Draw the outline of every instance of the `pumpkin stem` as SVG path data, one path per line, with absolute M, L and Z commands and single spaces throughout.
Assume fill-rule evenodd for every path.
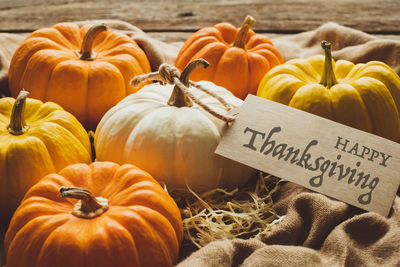
M 328 89 L 332 87 L 333 85 L 337 84 L 337 81 L 333 70 L 332 59 L 331 49 L 331 45 L 328 41 L 323 41 L 322 40 L 321 45 L 325 52 L 325 59 L 324 68 L 321 79 L 320 84 L 324 85 Z
M 177 68 L 173 66 L 166 63 L 161 64 L 158 71 L 147 74 L 135 76 L 129 83 L 133 86 L 139 86 L 142 82 L 150 80 L 157 80 L 169 84 L 174 84 L 175 86 L 170 98 L 168 104 L 175 106 L 173 102 L 176 101 L 177 97 L 176 95 L 180 94 L 180 97 L 184 96 L 191 100 L 213 116 L 226 122 L 232 122 L 235 118 L 234 116 L 228 115 L 223 114 L 215 110 L 204 103 L 199 99 L 190 91 L 188 87 L 192 86 L 215 98 L 229 111 L 232 107 L 222 97 L 215 94 L 212 90 L 208 89 L 201 85 L 189 80 L 188 77 L 192 70 L 201 65 L 206 67 L 210 64 L 203 59 L 199 59 L 191 63 L 185 68 L 184 73 L 180 74 Z M 181 80 L 177 78 L 181 76 Z M 181 99 L 181 103 L 185 101 Z
M 248 32 L 252 26 L 256 21 L 252 16 L 248 15 L 247 15 L 242 25 L 237 34 L 232 46 L 240 48 L 245 49 L 245 45 Z
M 62 186 L 59 191 L 60 192 L 59 196 L 65 198 L 74 198 L 79 200 L 75 205 L 72 211 L 72 214 L 78 217 L 82 218 L 86 218 L 88 219 L 97 217 L 104 213 L 108 208 L 108 200 L 104 198 L 98 197 L 94 197 L 87 189 L 75 187 L 68 187 Z
M 76 52 L 79 58 L 83 60 L 88 60 L 90 61 L 95 59 L 97 54 L 92 51 L 92 49 L 93 43 L 97 36 L 102 32 L 108 30 L 108 26 L 103 23 L 102 24 L 98 24 L 94 25 L 89 29 L 84 37 L 83 42 L 82 40 L 81 50 Z
M 22 89 L 16 99 L 14 103 L 11 115 L 10 122 L 7 128 L 8 128 L 9 133 L 13 134 L 14 135 L 21 135 L 25 133 L 29 128 L 29 125 L 25 122 L 24 111 L 25 111 L 26 99 L 29 94 L 29 92 L 28 92 L 23 89 Z
M 168 104 L 172 106 L 179 107 L 189 107 L 193 106 L 193 103 L 191 99 L 184 93 L 182 89 L 176 85 L 175 86 L 171 95 L 168 101 Z M 190 75 L 192 71 L 201 66 L 205 68 L 209 67 L 209 63 L 205 60 L 200 58 L 192 61 L 187 65 L 181 74 L 180 79 L 179 79 L 184 86 L 188 87 L 190 86 L 189 79 L 189 75 Z

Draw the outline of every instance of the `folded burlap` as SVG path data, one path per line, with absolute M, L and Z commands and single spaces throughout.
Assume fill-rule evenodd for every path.
M 320 266 L 400 266 L 400 198 L 396 197 L 389 219 L 373 212 L 364 212 L 359 209 L 317 193 L 312 192 L 300 186 L 288 182 L 281 188 L 276 200 L 275 209 L 281 214 L 286 214 L 284 219 L 270 231 L 262 233 L 250 240 L 239 239 L 213 242 L 192 254 L 178 265 L 180 267 L 209 266 Z
M 287 215 L 272 231 L 262 233 L 253 239 L 245 240 L 239 239 L 213 242 L 192 254 L 178 265 L 181 266 L 345 266 L 400 266 L 400 198 L 396 197 L 390 216 L 386 218 L 375 213 L 363 211 L 291 183 L 287 182 L 276 195 L 274 207 L 280 215 Z M 362 32 L 332 23 L 327 23 L 313 31 L 298 34 L 271 38 L 275 45 L 281 52 L 285 60 L 298 57 L 305 57 L 323 53 L 319 43 L 325 39 L 333 44 L 333 55 L 335 59 L 344 59 L 359 63 L 377 60 L 385 62 L 400 74 L 400 42 L 387 39 L 380 39 Z M 126 33 L 140 45 L 147 55 L 153 70 L 157 69 L 162 62 L 173 63 L 179 49 L 179 44 L 171 45 L 152 38 L 136 27 L 125 22 L 112 20 L 101 20 L 114 29 Z M 0 34 L 0 92 L 7 92 L 7 73 L 11 56 L 24 37 L 17 34 Z M 78 24 L 93 23 L 96 21 L 83 21 Z M 3 260 L 0 251 L 0 267 Z

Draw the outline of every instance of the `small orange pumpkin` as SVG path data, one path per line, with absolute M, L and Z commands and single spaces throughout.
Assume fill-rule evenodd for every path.
M 106 25 L 102 24 L 92 26 L 86 25 L 80 28 L 74 23 L 61 23 L 49 28 L 39 29 L 28 36 L 16 51 L 11 61 L 8 75 L 11 94 L 15 98 L 22 88 L 29 91 L 32 97 L 44 101 L 52 101 L 60 105 L 66 110 L 70 112 L 88 129 L 94 129 L 105 112 L 129 94 L 138 90 L 129 85 L 130 79 L 136 75 L 151 71 L 148 59 L 137 43 L 124 34 L 108 30 Z
M 171 197 L 148 173 L 132 165 L 127 164 L 122 166 L 109 162 L 96 162 L 89 165 L 83 164 L 70 165 L 56 174 L 47 175 L 29 190 L 13 217 L 5 237 L 5 249 L 7 257 L 7 266 L 14 267 L 36 266 L 47 267 L 82 267 L 173 266 L 177 261 L 180 244 L 183 236 L 183 228 L 179 209 Z M 79 199 L 78 203 L 73 198 Z
M 181 71 L 185 68 L 187 64 L 195 59 L 203 58 L 210 63 L 210 67 L 206 69 L 196 69 L 191 75 L 191 80 L 196 81 L 205 80 L 210 81 L 229 90 L 237 97 L 243 99 L 249 94 L 256 94 L 259 83 L 265 73 L 275 66 L 283 63 L 283 59 L 280 53 L 273 45 L 269 38 L 263 35 L 255 33 L 250 27 L 256 22 L 251 16 L 247 16 L 240 30 L 228 23 L 220 23 L 210 27 L 203 28 L 192 35 L 184 44 L 179 53 L 175 62 L 176 67 Z

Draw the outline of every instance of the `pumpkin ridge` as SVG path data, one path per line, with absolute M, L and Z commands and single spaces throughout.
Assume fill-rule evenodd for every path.
M 398 115 L 390 120 L 390 125 L 392 128 L 394 124 L 397 124 L 397 131 L 395 132 L 396 138 L 393 138 L 393 136 L 387 136 L 394 131 L 382 131 L 382 129 L 388 129 L 383 127 L 382 126 L 382 120 L 387 120 L 388 116 L 380 116 L 383 108 L 386 110 L 389 109 L 394 108 L 397 114 L 399 114 L 396 104 L 392 98 L 387 96 L 391 96 L 390 92 L 386 85 L 377 79 L 366 76 L 358 79 L 351 84 L 351 85 L 355 87 L 360 94 L 361 98 L 364 102 L 368 101 L 369 102 L 373 101 L 375 105 L 374 110 L 371 106 L 366 105 L 370 120 L 371 120 L 371 128 L 376 134 L 391 140 L 398 140 L 400 133 L 400 121 Z M 373 90 L 365 91 L 369 94 L 361 94 L 360 90 L 364 91 L 366 87 L 363 82 L 367 82 L 370 84 L 369 88 L 375 89 Z M 379 91 L 377 91 L 371 83 L 380 84 Z M 387 102 L 390 102 L 390 105 L 386 105 Z M 370 99 L 372 95 L 374 99 Z M 355 83 L 359 86 L 354 86 Z M 393 113 L 389 113 L 390 116 Z M 387 121 L 387 125 L 389 122 Z
M 350 84 L 357 80 L 361 77 L 361 73 L 366 66 L 366 64 L 361 63 L 356 65 L 355 65 L 344 79 L 348 84 Z
M 38 117 L 40 113 L 45 105 L 46 104 L 37 99 L 31 98 L 27 98 L 27 102 L 25 113 L 25 119 L 28 124 L 35 124 L 38 120 L 36 117 Z M 51 113 L 56 111 L 53 109 L 52 109 L 47 112 L 46 118 L 48 118 Z M 33 106 L 35 104 L 35 108 L 29 108 Z M 43 120 L 44 119 L 39 119 L 39 120 Z M 39 108 L 36 107 L 37 106 L 39 106 Z M 28 104 L 29 102 L 29 106 Z
M 54 215 L 42 216 L 29 220 L 25 225 L 19 228 L 17 232 L 13 231 L 14 229 L 8 230 L 5 237 L 4 246 L 7 253 L 8 258 L 11 258 L 9 253 L 13 252 L 14 248 L 16 242 L 23 242 L 25 250 L 27 249 L 31 250 L 41 246 L 37 246 L 37 243 L 33 248 L 31 242 L 27 244 L 25 240 L 19 241 L 21 235 L 25 234 L 25 232 L 31 228 L 36 228 L 31 225 L 37 225 L 37 227 L 42 229 L 49 233 L 50 233 L 62 226 L 69 220 L 64 214 L 61 215 L 55 215 L 59 217 L 58 220 L 54 219 Z M 40 250 L 32 258 L 38 260 L 38 257 L 41 253 L 41 248 Z M 36 261 L 33 265 L 31 261 L 28 265 L 38 267 L 44 267 L 42 266 L 38 266 Z M 48 238 L 46 238 L 40 242 L 42 246 Z M 49 224 L 47 221 L 48 219 L 52 220 Z M 37 236 L 43 236 L 42 234 Z M 12 264 L 10 261 L 8 264 Z M 26 246 L 29 244 L 31 246 Z M 42 226 L 45 225 L 46 227 Z
M 154 243 L 157 243 L 157 248 L 150 246 L 151 250 L 163 248 L 163 252 L 164 259 L 169 259 L 171 262 L 164 262 L 166 266 L 173 266 L 173 264 L 178 259 L 173 259 L 170 257 L 168 257 L 168 248 L 165 244 L 163 239 L 161 238 L 160 233 L 151 228 L 153 228 L 148 226 L 153 224 L 139 212 L 134 208 L 127 208 L 135 218 L 136 223 L 139 222 L 142 227 L 140 231 L 136 226 L 132 227 L 118 216 L 118 215 L 111 212 L 107 215 L 109 218 L 117 222 L 124 227 L 128 231 L 130 235 L 133 240 L 138 240 L 139 238 L 139 243 L 146 242 L 146 248 L 149 248 L 149 243 L 147 240 L 143 240 L 146 234 L 152 236 L 150 245 L 154 245 Z M 138 256 L 141 266 L 145 266 L 142 259 L 144 254 L 148 254 L 148 252 L 141 248 L 143 245 L 141 246 L 136 246 L 136 252 Z M 138 206 L 138 208 L 144 209 L 148 212 L 157 212 L 147 208 Z M 177 247 L 172 249 L 175 251 L 179 251 L 179 244 L 177 241 Z M 167 221 L 173 230 L 172 226 L 167 219 L 161 217 L 163 221 Z M 150 257 L 158 257 L 161 255 L 152 255 Z M 149 233 L 145 230 L 151 230 L 151 233 Z M 167 232 L 173 232 L 172 230 Z
M 96 246 L 100 241 L 105 247 L 100 248 L 106 252 L 109 251 L 113 255 L 114 261 L 112 262 L 113 266 L 125 266 L 124 263 L 128 262 L 133 265 L 138 266 L 143 266 L 139 264 L 138 265 L 134 265 L 138 263 L 131 261 L 135 259 L 140 262 L 140 258 L 137 253 L 137 246 L 133 236 L 132 235 L 125 226 L 118 221 L 107 215 L 103 217 L 101 221 L 97 222 L 106 234 L 101 235 L 102 240 L 101 241 L 97 238 L 93 240 L 88 240 L 87 247 L 87 251 L 90 252 L 92 245 Z M 117 243 L 109 240 L 116 236 L 115 232 L 118 231 L 119 233 L 117 237 L 119 242 L 118 245 L 124 244 L 126 246 L 116 246 L 117 249 L 111 248 L 109 244 Z M 100 266 L 104 266 L 108 263 L 104 263 Z M 128 246 L 126 242 L 131 243 Z M 108 229 L 112 226 L 112 229 Z M 120 240 L 123 238 L 125 240 Z
M 233 72 L 235 66 L 245 66 L 248 71 L 248 60 L 247 56 L 243 58 L 243 55 L 246 55 L 246 51 L 244 49 L 235 47 L 231 47 L 225 51 L 220 58 L 219 63 L 215 66 L 215 70 L 214 76 L 219 79 L 213 80 L 215 84 L 221 86 L 225 88 L 235 88 L 235 96 L 239 97 L 239 98 L 243 99 L 246 94 L 247 90 L 247 86 L 249 78 L 249 73 L 243 73 L 242 70 L 236 69 L 236 73 Z M 240 85 L 238 82 L 231 79 L 226 79 L 227 72 L 226 74 L 227 69 L 229 69 L 229 76 L 234 77 L 241 77 Z M 225 70 L 221 65 L 224 64 L 229 67 Z M 245 60 L 245 62 L 238 63 L 239 59 Z M 232 82 L 235 82 L 234 86 L 228 84 Z M 232 61 L 236 64 L 231 64 Z M 246 74 L 246 76 L 243 75 Z
M 61 70 L 58 70 L 63 68 L 61 67 L 67 66 L 72 62 L 78 61 L 82 61 L 84 60 L 76 59 L 71 59 L 69 60 L 63 60 L 54 65 L 49 76 L 48 82 L 47 83 L 44 89 L 45 95 L 40 99 L 43 99 L 43 102 L 50 101 L 54 102 L 57 101 L 58 103 L 57 99 L 54 99 L 53 94 L 54 96 L 55 90 L 55 89 L 52 90 L 50 89 L 54 80 L 57 80 L 54 78 L 55 74 L 59 74 L 57 72 Z M 76 118 L 80 120 L 79 121 L 83 123 L 86 121 L 87 113 L 83 113 L 79 116 L 74 112 L 76 114 Z M 65 104 L 62 108 L 67 111 L 71 113 L 73 111 L 68 108 Z M 79 71 L 82 73 L 87 69 L 85 67 L 84 69 Z M 81 92 L 87 92 L 87 90 L 82 90 L 82 88 L 81 87 Z M 64 83 L 62 86 L 64 90 Z M 49 96 L 50 93 L 52 96 Z
M 40 38 L 44 38 L 53 42 L 57 44 L 60 48 L 60 50 L 72 50 L 74 49 L 74 45 L 67 40 L 58 30 L 52 27 L 48 28 L 46 28 L 40 29 L 34 32 L 29 36 L 28 35 L 27 39 Z
M 120 66 L 115 63 L 111 62 L 109 60 L 107 61 L 103 61 L 107 64 L 109 64 L 115 68 L 124 79 L 125 83 L 123 84 L 125 84 L 125 88 L 124 95 L 128 95 L 129 94 L 128 89 L 129 83 L 129 79 L 125 79 L 124 73 L 121 69 Z M 136 59 L 135 61 L 137 62 Z M 135 70 L 136 72 L 136 69 Z
M 113 31 L 111 31 L 103 40 L 96 38 L 94 43 L 93 45 L 93 49 L 96 49 L 97 53 L 106 50 L 111 50 L 115 48 L 117 48 L 122 44 L 129 42 L 130 43 L 134 41 L 125 35 L 121 35 L 117 34 Z
M 79 34 L 79 27 L 77 24 L 69 22 L 64 22 L 66 23 L 58 23 L 53 26 L 53 28 L 59 31 L 64 37 L 66 39 L 73 45 L 75 50 L 79 50 L 80 48 L 81 38 Z M 72 34 L 73 42 L 71 40 L 65 33 L 66 28 L 68 28 L 70 33 Z
M 190 47 L 190 49 L 182 50 L 180 51 L 182 52 L 180 57 L 177 57 L 175 64 L 176 67 L 182 71 L 189 62 L 198 52 L 204 48 L 204 46 L 214 42 L 219 41 L 213 36 L 206 36 L 202 38 L 200 38 L 195 40 Z
M 299 73 L 295 76 L 300 77 L 298 76 L 305 77 L 304 82 L 309 83 L 321 84 L 320 83 L 320 77 L 323 75 L 316 68 L 315 70 L 315 66 L 311 64 L 308 60 L 298 58 L 300 59 L 294 59 L 290 61 L 292 66 L 293 66 L 297 69 L 293 71 Z
M 115 219 L 116 216 L 114 215 L 115 209 L 123 208 L 127 208 L 133 213 L 138 214 L 137 209 L 144 209 L 150 211 L 155 215 L 165 219 L 173 230 L 172 232 L 175 232 L 176 242 L 179 244 L 182 240 L 184 236 L 180 233 L 183 231 L 180 222 L 173 218 L 178 214 L 172 214 L 168 212 L 170 207 L 170 205 L 164 205 L 165 203 L 162 205 L 163 209 L 159 208 L 160 203 L 152 203 L 155 205 L 149 205 L 145 199 L 139 201 L 135 200 L 136 204 L 126 204 L 130 206 L 129 207 L 122 205 L 114 205 L 110 208 L 110 212 L 106 216 Z M 170 199 L 173 201 L 175 200 Z
M 80 154 L 82 155 L 87 153 L 82 152 L 84 151 L 88 153 L 87 156 L 91 156 L 89 154 L 88 148 L 81 142 L 79 138 L 66 128 L 56 122 L 46 121 L 41 124 L 40 131 L 34 131 L 37 129 L 32 129 L 30 136 L 34 136 L 44 143 L 45 146 L 49 152 L 50 155 L 53 155 L 53 153 L 49 151 L 49 147 L 54 147 L 54 151 L 57 151 L 58 144 L 52 142 L 53 140 L 51 136 L 55 133 L 53 129 L 57 129 L 60 136 L 66 136 L 65 138 L 71 141 L 71 139 L 76 146 L 71 145 L 66 149 L 70 149 L 74 148 L 77 150 L 73 152 L 71 150 L 70 153 L 76 155 Z M 63 168 L 60 166 L 66 166 L 63 162 L 57 168 L 53 159 L 53 163 L 57 172 Z M 44 138 L 46 130 L 48 132 L 48 138 Z M 47 129 L 52 127 L 52 132 Z M 44 142 L 44 140 L 48 141 L 51 143 Z M 49 127 L 45 126 L 52 125 Z
M 20 47 L 25 53 L 17 55 L 18 57 L 14 55 L 11 60 L 10 67 L 13 65 L 16 71 L 10 71 L 11 67 L 8 72 L 8 77 L 11 94 L 14 97 L 16 97 L 21 89 L 21 85 L 24 76 L 27 70 L 27 65 L 29 61 L 32 57 L 34 55 L 43 49 L 55 50 L 59 51 L 62 50 L 56 43 L 52 42 L 48 42 L 48 39 L 42 38 L 36 37 L 38 38 L 30 38 L 27 42 L 23 42 Z M 20 77 L 17 85 L 14 76 Z M 31 44 L 32 41 L 35 45 Z
M 70 205 L 72 205 L 72 203 L 57 202 L 55 199 L 48 196 L 34 195 L 30 195 L 23 205 L 20 205 L 20 209 L 25 209 L 31 211 L 33 208 L 35 212 L 37 212 L 39 208 L 41 213 L 40 215 L 35 215 L 35 217 L 38 217 L 51 215 L 65 213 L 65 211 L 69 211 L 70 209 Z M 49 209 L 50 205 L 53 208 Z M 43 212 L 48 212 L 44 215 Z M 46 206 L 45 208 L 42 206 Z
M 125 194 L 125 190 L 132 190 L 131 187 L 135 187 L 137 183 L 146 181 L 152 183 L 151 179 L 143 172 L 137 167 L 133 165 L 122 164 L 121 166 L 122 170 L 120 169 L 115 172 L 110 179 L 110 181 L 115 181 L 115 183 L 108 186 L 102 191 L 103 195 L 108 199 L 111 204 L 116 205 L 120 205 L 118 199 L 120 194 Z M 133 180 L 132 176 L 136 177 Z M 146 175 L 146 177 L 143 176 Z M 129 204 L 124 204 L 127 205 Z
M 96 124 L 100 121 L 104 114 L 126 96 L 121 91 L 111 90 L 111 88 L 119 89 L 124 87 L 124 91 L 126 90 L 124 77 L 114 65 L 108 62 L 96 60 L 98 61 L 91 61 L 88 70 L 88 80 L 87 95 L 92 96 L 86 98 L 87 102 L 86 108 L 87 120 L 86 125 L 90 128 L 95 128 Z M 104 104 L 100 107 L 95 103 L 99 101 L 104 101 Z M 102 90 L 102 86 L 106 85 L 108 85 L 108 90 Z M 104 99 L 108 99 L 105 102 Z
M 351 121 L 347 120 L 350 118 L 346 113 L 344 120 L 343 115 L 341 116 L 338 115 L 343 108 L 338 104 L 335 109 L 334 100 L 335 94 L 339 100 L 337 103 L 341 102 L 345 98 L 349 97 L 348 93 L 343 96 L 343 92 L 338 91 L 343 88 L 349 89 L 356 97 L 358 101 L 358 105 L 352 104 L 351 109 L 355 111 L 356 114 L 361 116 L 357 120 L 356 128 L 369 132 L 371 132 L 371 121 L 368 112 L 367 108 L 364 103 L 359 92 L 354 87 L 349 84 L 338 83 L 337 85 L 333 86 L 329 92 L 331 96 L 332 105 L 332 109 L 334 113 L 335 121 L 347 125 L 351 125 Z M 347 107 L 346 111 L 349 111 Z
M 45 251 L 47 248 L 46 244 L 50 242 L 49 240 L 55 236 L 56 236 L 57 230 L 64 228 L 71 227 L 67 225 L 69 224 L 75 220 L 76 219 L 72 216 L 74 215 L 67 216 L 64 214 L 60 215 L 61 216 L 65 216 L 66 218 L 65 222 L 54 229 L 48 234 L 47 234 L 45 239 L 41 246 L 39 247 L 41 248 L 37 258 L 37 263 L 35 264 L 39 264 L 43 259 L 42 258 L 45 253 Z M 84 255 L 88 253 L 82 249 L 82 244 L 81 246 L 81 250 L 79 250 L 83 253 L 80 255 Z M 34 267 L 53 267 L 51 266 L 44 266 L 38 265 Z M 80 256 L 75 254 L 73 258 L 78 257 Z M 82 259 L 85 260 L 85 257 Z M 56 251 L 58 252 L 57 254 L 60 252 Z
M 284 60 L 281 54 L 276 47 L 272 44 L 266 43 L 268 44 L 261 44 L 254 47 L 250 49 L 247 50 L 251 52 L 257 52 L 255 53 L 260 54 L 260 52 L 265 50 L 272 55 L 273 55 L 274 59 L 274 65 L 278 65 L 284 62 Z
M 77 46 L 73 43 L 67 38 L 65 36 L 59 29 L 52 27 L 60 36 L 65 43 L 66 44 L 65 48 L 66 47 L 72 50 L 79 50 L 80 48 L 81 47 Z M 51 34 L 50 38 L 53 37 Z
M 42 89 L 41 96 L 37 97 L 37 96 L 32 94 L 32 98 L 40 99 L 43 102 L 48 102 L 47 97 L 48 87 L 55 67 L 59 64 L 66 59 L 66 56 L 62 57 L 60 54 L 58 59 L 57 57 L 57 61 L 54 65 L 54 61 L 53 60 L 50 64 L 47 60 L 44 66 L 50 70 L 47 77 L 45 85 L 41 84 Z M 37 51 L 32 55 L 28 61 L 24 72 L 22 76 L 21 83 L 26 83 L 25 78 L 27 71 L 31 68 L 30 64 L 35 64 L 33 63 L 29 63 L 35 60 L 34 56 L 40 53 L 44 53 L 46 54 L 47 53 L 42 51 L 48 51 L 47 49 L 43 49 Z M 31 82 L 32 78 L 30 76 L 28 82 Z M 31 88 L 24 88 L 31 92 Z M 51 49 L 51 50 L 55 51 L 60 52 L 59 50 Z
M 382 82 L 386 86 L 390 93 L 396 105 L 398 112 L 400 109 L 400 93 L 398 89 L 399 87 L 400 89 L 400 78 L 392 69 L 387 67 L 387 66 L 379 64 L 380 65 L 374 65 L 370 64 L 368 70 L 366 69 L 363 73 L 363 75 L 367 76 Z M 371 65 L 377 68 L 380 72 L 374 72 L 374 69 L 370 71 Z M 396 77 L 393 79 L 391 79 L 390 74 L 394 75 Z
M 107 61 L 117 57 L 125 56 L 129 56 L 133 59 L 129 61 L 132 65 L 139 66 L 142 71 L 146 72 L 150 72 L 150 64 L 148 60 L 144 60 L 142 59 L 147 57 L 145 53 L 139 46 L 133 46 L 133 43 L 131 49 L 135 47 L 135 49 L 140 49 L 140 53 L 139 51 L 122 51 L 124 50 L 119 47 L 114 50 L 110 50 L 104 53 L 98 55 L 98 60 Z M 124 44 L 125 47 L 128 44 Z M 128 84 L 129 82 L 129 78 L 127 82 Z M 113 54 L 116 53 L 115 55 Z
M 196 41 L 204 37 L 211 36 L 215 37 L 218 41 L 219 39 L 223 40 L 226 44 L 226 42 L 222 34 L 219 30 L 214 27 L 207 27 L 202 29 L 201 29 L 195 33 L 186 40 L 188 41 L 184 43 L 181 49 L 178 54 L 179 55 L 180 55 L 184 52 Z M 180 56 L 176 57 L 179 58 Z M 184 64 L 187 65 L 187 64 L 188 63 Z
M 220 61 L 222 57 L 226 52 L 229 48 L 230 47 L 225 46 L 220 43 L 216 42 L 214 42 L 206 45 L 201 48 L 198 52 L 194 54 L 192 58 L 201 58 L 206 60 L 210 62 L 210 66 L 206 69 L 202 68 L 197 69 L 199 70 L 194 70 L 191 75 L 191 80 L 196 81 L 201 80 L 195 76 L 200 70 L 202 74 L 201 79 L 204 80 L 214 81 L 215 79 L 216 73 L 215 69 L 216 70 Z M 217 56 L 214 55 L 209 53 L 214 53 L 219 49 L 223 50 L 221 54 L 217 54 L 219 55 Z M 213 61 L 216 59 L 215 63 Z M 209 48 L 213 47 L 213 49 Z
M 50 152 L 48 150 L 46 145 L 41 139 L 36 136 L 30 134 L 25 136 L 24 137 L 24 143 L 33 142 L 37 143 L 40 147 L 44 148 L 47 153 L 46 154 L 46 158 L 51 161 L 49 162 L 46 163 L 51 163 L 51 169 L 56 170 L 55 165 L 52 159 L 51 158 Z M 9 165 L 8 160 L 10 154 L 10 147 L 14 145 L 14 149 L 19 149 L 20 143 L 17 144 L 13 142 L 10 142 L 6 149 L 7 149 L 6 165 L 8 166 Z M 43 153 L 43 151 L 40 152 Z
M 266 44 L 270 45 L 267 47 L 272 47 L 274 48 L 272 41 L 268 37 L 263 35 L 255 34 L 255 31 L 254 33 L 248 40 L 246 45 L 248 49 L 253 49 L 261 44 Z
M 160 221 L 165 225 L 169 226 L 171 230 L 154 232 L 159 237 L 157 238 L 163 245 L 163 256 L 169 260 L 169 264 L 173 264 L 177 260 L 178 256 L 179 249 L 181 241 L 182 241 L 183 235 L 180 237 L 183 231 L 182 226 L 177 229 L 176 230 L 169 218 L 166 217 L 161 213 L 156 210 L 143 206 L 132 206 L 131 210 L 139 215 L 144 222 L 149 225 L 154 225 L 153 218 L 156 217 L 160 217 L 161 220 L 155 220 L 156 224 L 160 224 Z M 152 216 L 144 216 L 143 214 L 139 213 L 135 210 L 136 208 L 148 210 L 149 213 L 143 213 L 147 215 L 147 214 L 152 213 Z M 168 250 L 169 246 L 173 247 L 173 255 L 169 255 Z M 171 232 L 171 235 L 167 234 Z M 176 225 L 180 225 L 179 223 Z M 171 240 L 170 238 L 174 238 Z

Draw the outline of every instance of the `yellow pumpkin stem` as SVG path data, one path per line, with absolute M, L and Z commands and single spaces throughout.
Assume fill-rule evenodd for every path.
M 168 101 L 169 106 L 182 107 L 189 107 L 193 106 L 193 103 L 191 99 L 187 96 L 185 94 L 176 84 L 171 95 Z M 189 80 L 189 75 L 190 75 L 192 71 L 201 66 L 206 69 L 209 65 L 209 64 L 206 60 L 202 59 L 198 59 L 191 61 L 185 68 L 181 74 L 180 79 L 179 79 L 186 87 L 190 87 Z
M 74 198 L 79 200 L 75 205 L 72 211 L 72 214 L 78 217 L 83 218 L 89 219 L 97 217 L 104 213 L 108 208 L 108 200 L 104 198 L 98 197 L 94 197 L 87 189 L 75 187 L 66 187 L 64 186 L 60 188 L 60 197 L 67 198 Z
M 108 26 L 102 23 L 103 24 L 97 24 L 92 26 L 87 32 L 82 42 L 81 49 L 81 50 L 76 52 L 79 58 L 83 60 L 93 60 L 96 58 L 96 54 L 92 50 L 93 43 L 97 36 L 102 32 L 108 30 Z
M 332 87 L 333 85 L 337 84 L 337 81 L 334 72 L 332 62 L 331 45 L 328 41 L 323 41 L 322 40 L 321 45 L 325 52 L 325 59 L 324 68 L 321 79 L 320 84 L 324 85 L 328 89 Z
M 9 133 L 13 134 L 14 135 L 21 135 L 25 133 L 29 128 L 29 125 L 25 122 L 24 111 L 25 111 L 26 99 L 29 94 L 30 93 L 22 89 L 19 94 L 14 103 L 11 115 L 10 122 L 10 123 L 7 128 L 8 128 Z
M 245 19 L 238 33 L 237 34 L 232 46 L 245 49 L 245 45 L 248 32 L 253 25 L 256 21 L 252 16 L 248 15 Z

